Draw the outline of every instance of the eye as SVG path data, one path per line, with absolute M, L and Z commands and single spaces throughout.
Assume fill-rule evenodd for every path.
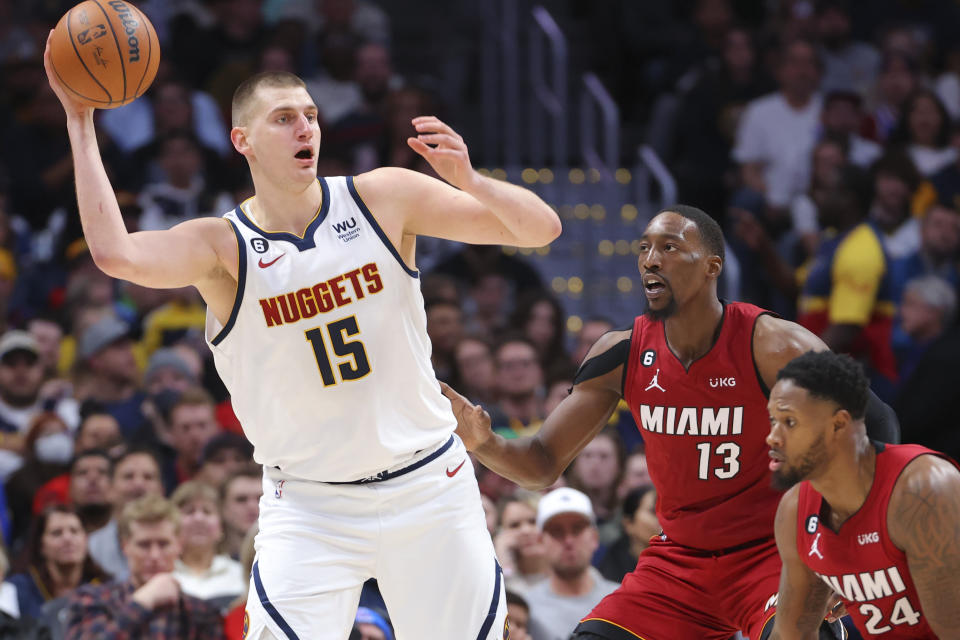
M 306 119 L 307 117 L 308 122 L 314 122 L 316 119 L 316 115 L 314 114 L 307 114 Z
M 673 251 L 677 249 L 676 245 L 672 243 L 667 243 L 665 246 L 665 251 Z
M 288 118 L 286 115 L 282 115 L 277 118 L 277 122 L 283 124 L 287 122 Z
M 793 428 L 796 424 L 796 420 L 794 418 L 790 417 L 785 420 L 785 424 L 789 427 Z
M 649 245 L 646 243 L 641 243 L 638 247 L 638 252 L 645 252 L 649 250 Z

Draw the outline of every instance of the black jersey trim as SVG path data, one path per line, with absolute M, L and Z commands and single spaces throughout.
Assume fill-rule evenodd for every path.
M 228 321 L 217 335 L 211 340 L 211 344 L 215 346 L 219 345 L 227 336 L 235 324 L 238 316 L 243 297 L 247 272 L 247 256 L 245 243 L 239 229 L 232 220 L 226 219 L 230 224 L 235 234 L 238 246 L 238 267 L 237 288 L 234 303 Z
M 404 261 L 396 248 L 386 235 L 356 189 L 353 176 L 347 176 L 346 181 L 348 189 L 356 204 L 363 214 L 367 221 L 373 228 L 380 239 L 407 274 L 414 278 L 419 278 L 419 271 L 411 269 Z
M 248 217 L 241 204 L 236 207 L 237 218 L 255 232 L 265 238 L 272 240 L 286 241 L 296 246 L 299 251 L 305 251 L 316 247 L 314 235 L 317 229 L 326 218 L 330 205 L 330 195 L 329 188 L 324 178 L 318 176 L 318 181 L 321 187 L 322 195 L 322 202 L 314 217 L 308 224 L 302 236 L 288 232 L 273 232 L 262 229 L 252 220 Z
M 603 352 L 584 361 L 575 374 L 573 381 L 573 385 L 607 374 L 622 364 L 625 368 L 629 360 L 631 339 L 626 338 Z

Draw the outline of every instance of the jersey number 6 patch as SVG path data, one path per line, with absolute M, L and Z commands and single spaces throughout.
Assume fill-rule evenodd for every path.
M 325 328 L 329 338 L 329 343 L 334 355 L 353 360 L 338 363 L 337 368 L 342 381 L 359 379 L 367 375 L 371 370 L 364 346 L 360 340 L 346 341 L 345 336 L 353 336 L 360 333 L 355 315 L 326 324 Z M 306 339 L 311 343 L 324 386 L 330 386 L 337 383 L 324 335 L 324 328 L 316 327 L 305 332 Z

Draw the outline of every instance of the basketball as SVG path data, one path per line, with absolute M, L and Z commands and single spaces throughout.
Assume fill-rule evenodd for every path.
M 154 27 L 143 13 L 135 6 L 122 0 L 86 0 L 67 11 L 57 24 L 50 39 L 50 59 L 57 78 L 74 98 L 89 106 L 108 109 L 127 104 L 143 94 L 150 86 L 155 76 L 160 58 L 159 42 Z

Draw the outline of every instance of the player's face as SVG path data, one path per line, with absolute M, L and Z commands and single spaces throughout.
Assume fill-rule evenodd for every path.
M 777 382 L 771 391 L 768 407 L 771 428 L 766 440 L 770 450 L 770 468 L 772 472 L 772 484 L 776 489 L 784 490 L 803 480 L 809 480 L 822 468 L 828 459 L 826 436 L 838 407 L 833 403 L 813 397 L 806 390 L 787 378 Z
M 285 181 L 310 183 L 317 178 L 317 157 L 321 136 L 318 121 L 318 110 L 306 89 L 299 87 L 271 88 L 261 87 L 257 91 L 249 125 L 247 129 L 247 137 L 250 147 L 250 153 L 263 171 L 273 174 L 279 179 Z
M 699 232 L 694 222 L 673 212 L 665 212 L 656 216 L 649 224 L 639 240 L 639 251 L 638 266 L 648 304 L 648 313 L 656 319 L 664 319 L 670 316 L 684 303 L 695 296 L 706 283 L 706 253 L 703 247 Z

